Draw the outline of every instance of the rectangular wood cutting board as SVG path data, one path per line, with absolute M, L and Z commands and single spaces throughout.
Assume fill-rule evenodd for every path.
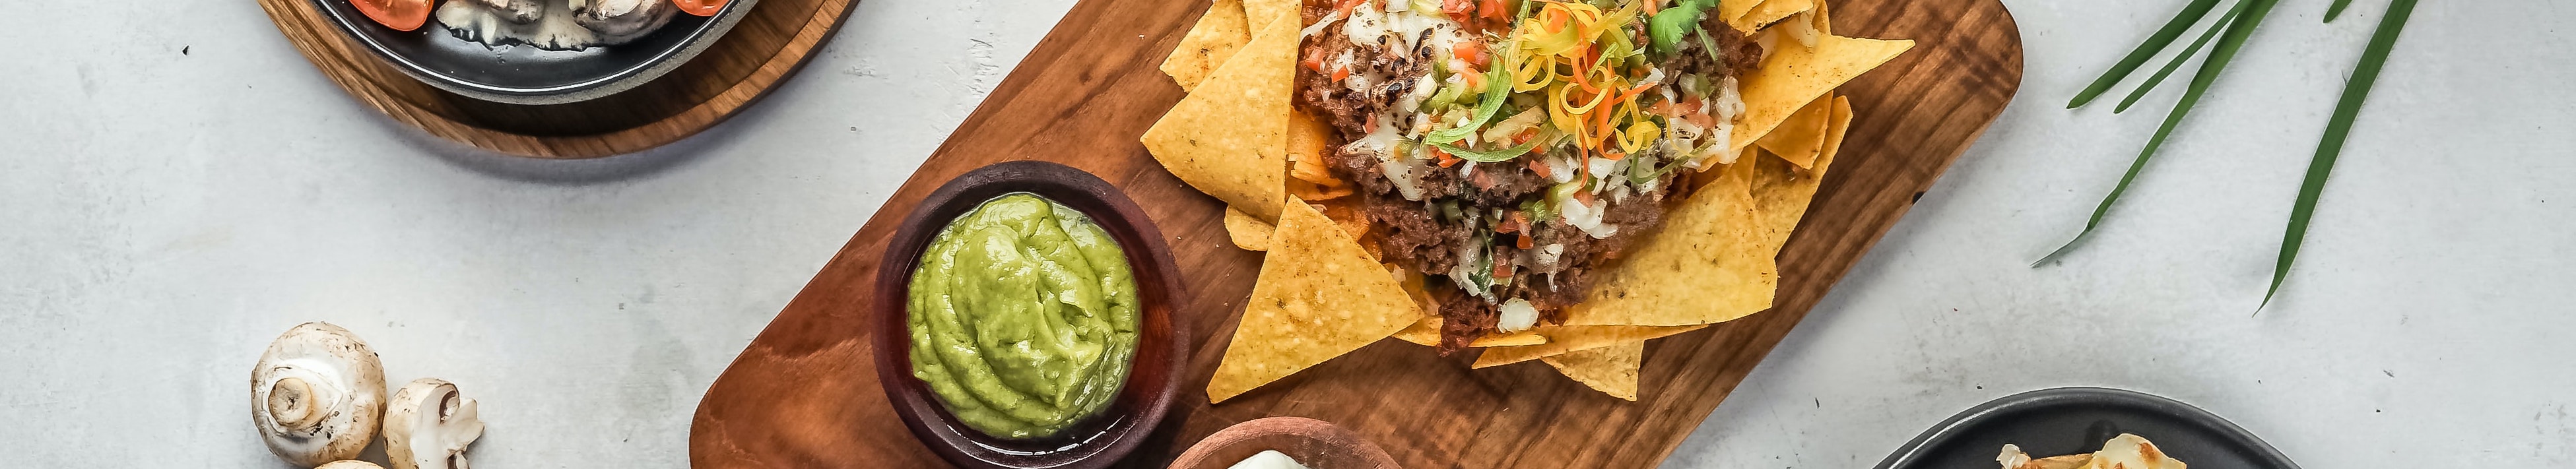
M 1915 39 L 1918 47 L 1842 88 L 1856 111 L 1852 131 L 1802 224 L 1779 256 L 1782 277 L 1773 310 L 1647 344 L 1640 402 L 1619 401 L 1564 379 L 1538 361 L 1470 371 L 1470 352 L 1444 358 L 1416 345 L 1388 339 L 1217 406 L 1206 405 L 1205 388 L 1257 274 L 1261 254 L 1237 249 L 1226 240 L 1220 203 L 1182 184 L 1148 156 L 1136 138 L 1184 95 L 1156 66 L 1208 5 L 1202 0 L 1082 0 L 716 380 L 698 406 L 691 433 L 690 456 L 693 468 L 806 467 L 889 468 L 946 467 L 905 429 L 879 388 L 867 343 L 867 296 L 881 252 L 901 219 L 933 189 L 958 174 L 995 162 L 1018 159 L 1053 160 L 1100 175 L 1137 200 L 1166 236 L 1184 274 L 1188 301 L 1174 312 L 1188 334 L 1191 360 L 1173 418 L 1125 466 L 1160 468 L 1190 443 L 1236 422 L 1281 414 L 1332 421 L 1369 437 L 1409 468 L 1653 467 L 1674 449 L 2001 112 L 2019 86 L 2022 64 L 2019 31 L 1999 0 L 1851 0 L 1832 3 L 1835 33 L 1859 37 Z

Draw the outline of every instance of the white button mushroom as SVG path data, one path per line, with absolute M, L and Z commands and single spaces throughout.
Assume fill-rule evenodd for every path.
M 251 377 L 254 422 L 271 452 L 299 466 L 308 467 L 356 457 L 375 435 L 384 405 L 384 378 L 378 356 L 361 340 L 347 330 L 328 323 L 314 322 L 299 324 L 274 340 L 261 357 Z
M 468 469 L 468 464 L 464 454 L 469 444 L 478 438 L 484 427 L 477 415 L 477 403 L 470 399 L 465 399 L 453 384 L 436 378 L 422 378 L 409 383 L 394 394 L 391 408 L 387 411 L 385 427 L 387 453 L 395 469 Z
M 570 0 L 569 7 L 575 23 L 595 33 L 602 44 L 613 45 L 625 43 L 641 37 L 667 24 L 680 11 L 670 0 Z

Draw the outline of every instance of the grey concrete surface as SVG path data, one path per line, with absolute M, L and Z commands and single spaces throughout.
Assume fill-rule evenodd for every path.
M 248 423 L 247 373 L 265 342 L 299 321 L 334 321 L 374 343 L 393 382 L 440 376 L 481 400 L 490 429 L 471 454 L 484 467 L 682 467 L 688 424 L 698 396 L 743 346 L 1056 21 L 1072 2 L 867 0 L 815 61 L 768 100 L 708 133 L 660 150 L 596 161 L 532 161 L 485 154 L 402 128 L 341 93 L 295 53 L 252 2 L 151 2 L 124 0 L 0 14 L 0 164 L 0 416 L 0 467 L 276 467 Z M 1865 467 L 1948 414 L 1996 396 L 2060 385 L 2110 385 L 2173 396 L 2232 418 L 2311 467 L 2545 467 L 2576 458 L 2576 390 L 2574 290 L 2576 161 L 2569 158 L 2576 40 L 2556 30 L 2576 15 L 2556 1 L 2425 2 L 2399 47 L 2327 193 L 2297 272 L 2272 308 L 2254 315 L 2298 178 L 2343 80 L 2383 7 L 2365 0 L 2337 24 L 2319 24 L 2326 0 L 2286 1 L 2089 245 L 2049 266 L 2026 265 L 2072 235 L 2176 95 L 2161 92 L 2124 116 L 2059 104 L 2181 3 L 2010 0 L 2029 51 L 2023 93 L 1998 123 L 1669 460 L 1667 467 Z

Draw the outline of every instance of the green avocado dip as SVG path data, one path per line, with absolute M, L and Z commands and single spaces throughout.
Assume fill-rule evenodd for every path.
M 908 326 L 912 339 L 911 360 L 914 376 L 926 382 L 947 410 L 968 427 L 991 436 L 1015 439 L 1046 438 L 1100 411 L 1117 395 L 1127 376 L 1138 335 L 1139 296 L 1125 253 L 1104 230 L 1076 210 L 1029 193 L 1012 193 L 990 200 L 945 226 L 928 247 L 910 282 Z

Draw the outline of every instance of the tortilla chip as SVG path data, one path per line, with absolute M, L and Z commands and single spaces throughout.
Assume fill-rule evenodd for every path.
M 1828 10 L 1827 1 L 1815 1 L 1810 17 L 1816 31 L 1821 35 L 1831 35 L 1832 31 L 1827 11 Z
M 1629 401 L 1636 401 L 1638 396 L 1640 366 L 1643 350 L 1643 341 L 1624 343 L 1602 348 L 1573 352 L 1540 358 L 1546 363 L 1567 377 L 1606 394 Z
M 1770 52 L 1759 70 L 1740 80 L 1741 97 L 1746 107 L 1731 135 L 1732 140 L 1739 150 L 1779 126 L 1793 114 L 1837 87 L 1901 54 L 1915 43 L 1910 40 L 1888 41 L 1826 35 L 1819 38 L 1817 46 L 1813 48 L 1785 45 Z
M 1251 251 L 1265 251 L 1269 249 L 1275 227 L 1271 224 L 1239 210 L 1229 207 L 1225 212 L 1223 223 L 1231 241 L 1239 248 Z
M 1735 319 L 1769 308 L 1779 275 L 1772 251 L 1761 244 L 1765 232 L 1757 223 L 1756 208 L 1750 189 L 1755 157 L 1718 168 L 1720 175 L 1667 214 L 1664 226 L 1631 249 L 1594 284 L 1585 301 L 1568 312 L 1565 325 L 1679 326 L 1716 323 Z M 1558 342 L 1564 338 L 1542 332 Z
M 1410 270 L 1392 263 L 1382 265 L 1398 278 L 1399 287 L 1403 289 L 1414 302 L 1426 318 L 1438 318 L 1439 301 L 1430 292 L 1427 286 L 1427 277 L 1421 273 Z
M 1185 97 L 1143 134 L 1142 143 L 1164 167 L 1189 185 L 1263 220 L 1276 219 L 1285 196 L 1286 149 L 1298 33 L 1295 22 L 1285 22 L 1265 29 L 1202 82 L 1198 90 Z
M 1746 34 L 1750 34 L 1754 29 L 1737 25 L 1740 19 L 1759 7 L 1761 0 L 1737 0 L 1735 1 L 1720 1 L 1712 14 L 1716 15 L 1717 19 L 1733 27 Z
M 1291 112 L 1287 151 L 1289 165 L 1287 183 L 1291 194 L 1310 202 L 1321 203 L 1355 194 L 1353 185 L 1332 175 L 1326 159 L 1334 147 L 1335 130 L 1325 121 L 1301 109 Z M 1328 211 L 1327 216 L 1336 216 Z
M 1160 69 L 1172 78 L 1185 92 L 1190 91 L 1211 72 L 1225 62 L 1241 47 L 1250 41 L 1250 28 L 1246 23 L 1243 0 L 1214 0 L 1212 5 L 1184 36 L 1161 64 Z
M 1532 330 L 1524 330 L 1519 332 L 1509 333 L 1496 332 L 1469 342 L 1468 347 L 1475 348 L 1529 346 L 1548 344 L 1548 339 Z M 1423 317 L 1420 321 L 1393 335 L 1397 339 L 1423 346 L 1436 347 L 1440 345 L 1442 318 L 1436 315 Z
M 1726 17 L 1728 25 L 1746 34 L 1751 34 L 1765 26 L 1797 14 L 1811 10 L 1820 2 L 1813 0 L 1765 0 L 1756 5 L 1747 6 L 1748 10 L 1742 14 Z M 1728 3 L 1749 3 L 1740 1 L 1721 1 L 1721 7 Z
M 1834 98 L 1833 109 L 1829 112 L 1828 131 L 1813 171 L 1821 175 L 1835 158 L 1848 135 L 1849 128 L 1855 114 L 1846 96 L 1837 95 Z
M 1486 348 L 1479 356 L 1471 368 L 1482 368 L 1519 362 L 1571 352 L 1597 349 L 1625 343 L 1635 343 L 1704 328 L 1705 324 L 1685 326 L 1542 326 L 1532 329 L 1538 334 L 1549 338 L 1549 343 L 1533 346 L 1503 347 Z
M 1242 4 L 1250 24 L 1259 27 L 1269 27 L 1271 21 L 1284 18 L 1291 20 L 1292 25 L 1289 29 L 1293 31 L 1302 28 L 1302 19 L 1298 11 L 1303 5 L 1302 0 L 1242 0 Z
M 1342 227 L 1354 239 L 1367 240 L 1372 226 L 1363 214 L 1357 196 L 1321 202 L 1314 202 L 1308 204 Z M 1382 259 L 1374 241 L 1359 242 L 1370 259 Z M 1303 197 L 1292 193 L 1291 197 Z
M 1285 207 L 1241 320 L 1207 389 L 1211 403 L 1220 402 L 1382 339 L 1416 322 L 1423 314 L 1382 265 L 1366 258 L 1360 247 L 1345 231 L 1303 202 L 1291 199 Z
M 1825 138 L 1832 99 L 1830 92 L 1795 112 L 1771 132 L 1758 139 L 1756 144 L 1801 168 L 1812 168 Z
M 1847 134 L 1852 114 L 1847 98 L 1836 96 L 1829 110 L 1828 130 L 1814 166 L 1806 171 L 1795 170 L 1783 159 L 1768 158 L 1758 159 L 1753 185 L 1753 193 L 1760 222 L 1765 233 L 1762 244 L 1776 256 L 1800 221 Z

